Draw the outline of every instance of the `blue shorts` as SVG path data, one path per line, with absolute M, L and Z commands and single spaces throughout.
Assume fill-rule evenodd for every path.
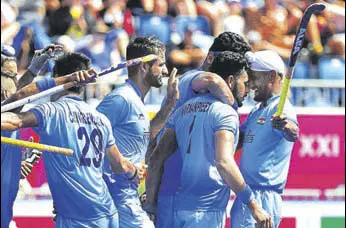
M 154 224 L 153 223 L 149 218 L 147 214 L 142 208 L 139 199 L 132 199 L 127 201 L 125 204 L 117 205 L 117 207 L 119 215 L 119 227 L 122 228 L 155 228 Z
M 156 228 L 172 228 L 174 223 L 174 196 L 160 196 L 160 194 L 158 198 L 157 215 Z
M 175 211 L 174 216 L 174 224 L 173 228 L 195 228 L 199 227 L 208 228 L 223 228 L 225 227 L 226 215 L 226 209 L 223 211 L 187 211 L 179 210 Z
M 55 227 L 58 228 L 101 228 L 99 227 L 106 228 L 119 228 L 118 212 L 116 214 L 98 219 L 92 220 L 77 220 L 63 217 L 58 215 L 57 218 Z
M 278 228 L 282 218 L 282 213 L 281 209 L 282 199 L 280 195 L 276 192 L 272 191 L 254 190 L 255 199 L 266 212 L 271 216 L 273 225 L 274 228 Z M 251 228 L 255 227 L 256 222 L 251 213 L 248 207 L 244 204 L 237 198 L 236 198 L 231 211 L 231 228 Z

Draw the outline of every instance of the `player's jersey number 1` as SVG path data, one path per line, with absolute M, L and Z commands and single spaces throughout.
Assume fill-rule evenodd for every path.
M 103 158 L 103 154 L 102 149 L 104 148 L 103 145 L 103 137 L 102 132 L 98 129 L 93 129 L 90 135 L 85 127 L 80 127 L 77 132 L 78 136 L 78 139 L 85 142 L 84 146 L 82 150 L 82 154 L 80 158 L 80 166 L 86 166 L 90 168 L 93 163 L 94 167 L 99 168 L 101 164 L 101 162 Z M 87 155 L 90 149 L 90 147 L 92 147 L 93 157 L 87 157 Z

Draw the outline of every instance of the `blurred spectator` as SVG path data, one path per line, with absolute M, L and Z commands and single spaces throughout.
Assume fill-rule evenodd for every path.
M 167 16 L 168 12 L 168 4 L 167 0 L 155 0 L 154 3 L 154 14 L 158 16 Z
M 118 1 L 110 0 L 105 0 L 104 3 L 104 7 L 100 12 L 99 14 L 103 19 L 106 25 L 110 28 L 122 28 L 124 20 L 124 13 L 126 6 L 126 0 L 116 0 Z
M 65 35 L 67 31 L 72 23 L 73 19 L 71 14 L 70 13 L 70 7 L 67 3 L 63 1 L 58 3 L 57 5 L 57 1 L 53 0 L 47 0 L 49 3 L 49 8 L 47 8 L 46 17 L 48 26 L 48 30 L 47 33 L 51 36 L 61 35 Z
M 170 15 L 175 16 L 184 16 L 197 17 L 197 8 L 195 2 L 192 0 L 169 0 L 169 7 Z
M 170 55 L 169 60 L 171 64 L 178 68 L 179 72 L 177 73 L 182 74 L 190 70 L 195 69 L 199 66 L 206 56 L 205 52 L 201 49 L 194 45 L 193 40 L 193 34 L 196 30 L 196 28 L 191 24 L 185 29 L 183 41 L 174 48 L 170 53 Z
M 287 9 L 280 5 L 278 0 L 265 0 L 265 6 L 261 8 L 250 7 L 246 8 L 246 22 L 247 20 L 249 30 L 258 32 L 260 36 L 260 41 L 256 42 L 253 42 L 254 48 L 256 50 L 269 49 L 278 52 L 283 58 L 288 59 L 290 55 L 290 51 L 293 45 L 295 32 L 298 26 L 302 15 L 302 10 L 291 3 L 287 4 Z M 308 28 L 307 37 L 313 44 L 313 50 L 317 53 L 321 53 L 323 49 L 320 38 L 320 34 L 318 28 L 316 18 L 313 16 L 310 21 Z M 291 28 L 292 25 L 296 28 Z M 293 29 L 294 32 L 290 33 Z M 289 22 L 293 20 L 293 23 Z
M 127 7 L 132 10 L 137 10 L 137 12 L 144 13 L 152 13 L 154 9 L 154 1 L 156 0 L 127 0 Z
M 7 1 L 10 5 L 18 10 L 18 14 L 17 21 L 22 22 L 36 22 L 41 24 L 44 18 L 45 14 L 45 7 L 44 0 L 7 0 Z
M 83 6 L 80 2 L 79 0 L 73 0 L 72 4 L 70 6 L 70 13 L 72 17 L 72 21 L 66 33 L 66 35 L 72 36 L 71 37 L 71 38 L 76 39 L 80 38 L 86 35 L 88 31 L 88 25 L 85 19 L 85 14 Z
M 334 1 L 334 3 L 329 3 L 325 1 L 320 0 L 320 2 L 326 5 L 326 10 L 322 14 L 324 18 L 320 18 L 320 24 L 326 24 L 330 32 L 331 36 L 327 40 L 327 45 L 329 54 L 342 57 L 345 59 L 345 1 Z
M 206 16 L 209 19 L 213 29 L 213 36 L 217 36 L 223 32 L 224 30 L 223 25 L 224 27 L 224 18 L 229 14 L 229 10 L 225 1 L 226 0 L 196 0 L 196 3 L 199 14 Z
M 16 18 L 17 16 L 15 10 L 5 1 L 1 1 L 1 43 L 10 45 L 11 44 L 14 37 L 16 35 L 20 28 L 20 23 L 16 22 Z
M 244 36 L 245 28 L 245 19 L 242 14 L 243 10 L 243 7 L 240 0 L 227 0 L 230 14 L 225 18 L 224 25 L 225 31 L 233 32 L 241 35 Z

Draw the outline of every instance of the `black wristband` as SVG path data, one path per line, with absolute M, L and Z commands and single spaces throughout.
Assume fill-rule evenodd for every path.
M 136 167 L 135 172 L 131 178 L 128 178 L 129 181 L 131 181 L 135 179 L 138 173 L 138 169 Z

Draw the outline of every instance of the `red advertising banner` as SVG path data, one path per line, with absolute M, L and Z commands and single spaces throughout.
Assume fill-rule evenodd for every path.
M 345 166 L 345 115 L 299 115 L 298 120 L 301 128 L 299 140 L 295 145 L 292 155 L 291 163 L 288 181 L 286 188 L 302 188 L 319 189 L 323 190 L 327 189 L 336 188 L 341 185 L 345 185 L 345 176 L 344 172 Z

